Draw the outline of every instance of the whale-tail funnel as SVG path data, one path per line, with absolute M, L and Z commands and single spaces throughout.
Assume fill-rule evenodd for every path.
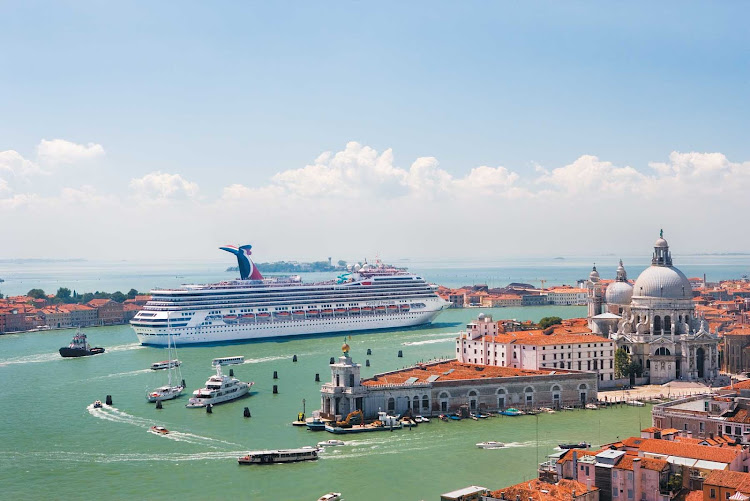
M 233 245 L 226 245 L 219 248 L 236 255 L 240 273 L 240 278 L 243 280 L 249 279 L 254 280 L 263 280 L 263 277 L 250 258 L 252 245 L 235 246 Z

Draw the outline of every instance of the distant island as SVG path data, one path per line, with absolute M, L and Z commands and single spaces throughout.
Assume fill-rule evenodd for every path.
M 327 261 L 303 262 L 289 261 L 282 261 L 267 263 L 256 263 L 256 265 L 262 273 L 289 273 L 312 272 L 325 272 L 348 271 L 346 267 L 346 261 L 340 260 L 334 265 L 330 259 Z M 239 268 L 236 266 L 226 268 L 226 272 L 238 272 Z

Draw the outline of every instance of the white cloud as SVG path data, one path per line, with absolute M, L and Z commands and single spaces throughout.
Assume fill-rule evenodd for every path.
M 89 143 L 85 145 L 75 143 L 61 139 L 56 139 L 50 140 L 42 139 L 37 147 L 37 154 L 39 161 L 45 165 L 73 164 L 98 158 L 104 156 L 105 152 L 103 147 L 99 144 L 93 143 Z
M 645 188 L 650 181 L 648 177 L 642 174 L 632 167 L 616 167 L 611 162 L 601 161 L 598 157 L 590 155 L 583 155 L 570 164 L 550 171 L 541 170 L 541 175 L 534 182 L 547 186 L 552 190 L 571 195 L 585 194 L 594 197 L 604 194 L 609 195 L 637 191 Z
M 14 150 L 8 150 L 4 151 L 0 151 L 0 175 L 19 177 L 26 177 L 31 175 L 44 173 L 44 171 L 34 162 L 23 157 L 21 154 Z
M 199 189 L 197 184 L 186 180 L 178 174 L 173 174 L 158 172 L 152 172 L 140 178 L 135 178 L 130 181 L 130 187 L 133 191 L 136 197 L 147 200 L 156 201 L 179 198 L 192 198 L 197 195 Z

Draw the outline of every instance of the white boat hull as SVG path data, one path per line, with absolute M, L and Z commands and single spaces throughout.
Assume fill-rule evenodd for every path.
M 280 337 L 310 335 L 345 331 L 374 330 L 404 328 L 427 324 L 433 321 L 447 304 L 437 297 L 435 302 L 430 301 L 426 310 L 379 314 L 362 314 L 339 317 L 333 316 L 329 317 L 265 321 L 243 324 L 227 324 L 223 322 L 216 322 L 211 325 L 192 327 L 172 328 L 172 338 L 175 345 L 228 342 Z M 132 326 L 140 342 L 145 345 L 167 346 L 166 328 Z
M 186 407 L 191 408 L 197 408 L 204 407 L 210 404 L 213 405 L 224 403 L 238 399 L 248 394 L 251 386 L 247 383 L 241 383 L 241 386 L 238 387 L 237 391 L 227 394 L 211 398 L 201 398 L 191 397 Z
M 153 403 L 158 401 L 162 401 L 174 399 L 180 396 L 184 392 L 184 387 L 178 386 L 179 387 L 174 387 L 169 390 L 164 392 L 160 391 L 156 391 L 148 394 L 147 399 L 148 401 Z

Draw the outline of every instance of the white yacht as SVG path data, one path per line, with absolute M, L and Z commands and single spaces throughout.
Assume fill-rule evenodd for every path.
M 146 345 L 166 345 L 167 324 L 170 324 L 175 344 L 209 343 L 347 331 L 372 330 L 410 327 L 429 323 L 450 304 L 436 294 L 437 287 L 428 283 L 421 277 L 378 261 L 374 264 L 357 265 L 336 280 L 306 284 L 298 276 L 264 279 L 249 257 L 251 245 L 220 247 L 238 256 L 240 279 L 205 285 L 185 285 L 177 289 L 156 289 L 151 291 L 151 298 L 130 322 L 140 342 Z
M 170 332 L 167 333 L 167 360 L 152 364 L 151 369 L 156 370 L 166 369 L 167 373 L 167 381 L 165 385 L 156 388 L 147 394 L 147 401 L 154 402 L 169 400 L 179 397 L 183 392 L 186 387 L 179 368 L 180 364 L 176 357 L 176 350 L 173 339 Z
M 317 445 L 318 447 L 339 446 L 344 446 L 345 442 L 341 440 L 333 439 L 329 439 L 329 440 L 318 442 Z
M 204 407 L 209 404 L 215 404 L 227 402 L 241 397 L 249 393 L 250 387 L 255 383 L 240 381 L 236 378 L 225 375 L 222 372 L 221 365 L 216 365 L 216 375 L 211 376 L 205 383 L 205 387 L 194 391 L 186 407 L 192 408 L 199 407 Z

